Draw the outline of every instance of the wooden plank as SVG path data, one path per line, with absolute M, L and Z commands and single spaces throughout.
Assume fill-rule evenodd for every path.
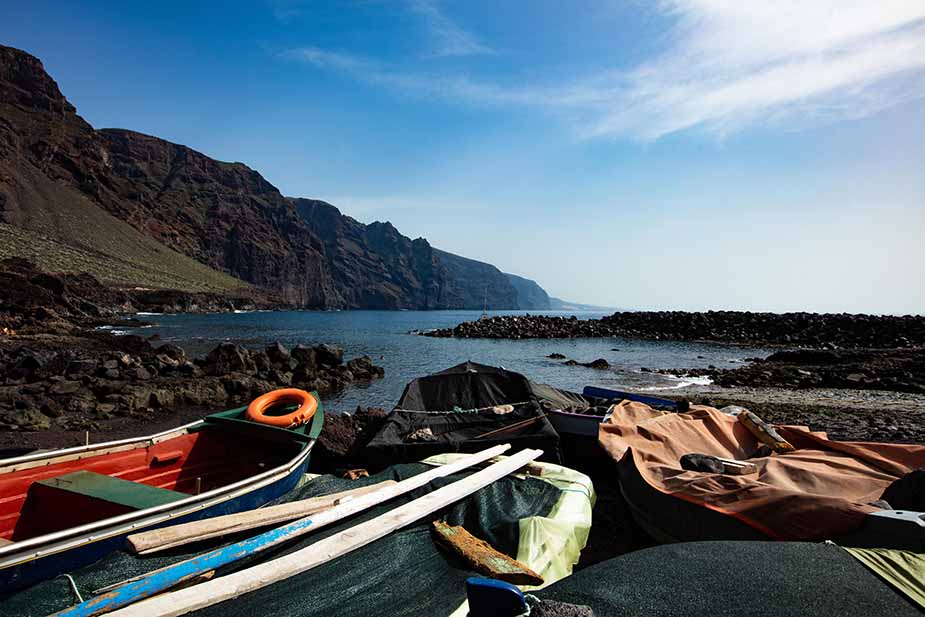
M 544 584 L 544 578 L 512 557 L 498 551 L 485 541 L 478 539 L 461 526 L 452 526 L 439 520 L 432 523 L 432 529 L 437 543 L 446 548 L 466 563 L 468 568 L 488 577 L 516 585 L 525 585 L 538 586 Z
M 434 468 L 397 483 L 352 499 L 312 516 L 302 518 L 281 527 L 151 572 L 144 576 L 131 579 L 102 594 L 57 613 L 73 617 L 87 617 L 108 612 L 170 589 L 210 570 L 215 570 L 353 515 L 364 510 L 421 487 L 435 479 L 456 473 L 500 454 L 511 448 L 509 444 L 502 444 L 466 457 L 448 465 Z
M 195 542 L 238 533 L 252 529 L 271 526 L 307 516 L 338 505 L 342 501 L 368 493 L 397 483 L 393 480 L 387 480 L 382 482 L 341 492 L 253 510 L 151 530 L 131 535 L 127 539 L 130 550 L 137 554 L 147 555 Z
M 472 494 L 542 455 L 542 450 L 523 450 L 515 455 L 368 521 L 354 526 L 287 555 L 195 586 L 162 594 L 111 613 L 112 617 L 145 616 L 169 617 L 181 615 L 235 598 L 304 572 L 366 545 Z

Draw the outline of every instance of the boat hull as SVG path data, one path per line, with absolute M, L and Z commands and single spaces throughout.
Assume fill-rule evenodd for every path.
M 302 462 L 281 478 L 262 487 L 244 494 L 186 514 L 178 514 L 162 522 L 136 526 L 131 529 L 119 530 L 119 525 L 97 532 L 101 535 L 115 534 L 100 540 L 87 539 L 84 545 L 66 551 L 37 558 L 18 565 L 0 569 L 0 595 L 27 587 L 93 563 L 124 546 L 126 535 L 154 528 L 239 512 L 260 507 L 295 488 L 307 468 L 310 454 Z
M 312 422 L 294 429 L 283 429 L 244 420 L 244 408 L 214 414 L 203 420 L 150 436 L 36 454 L 0 461 L 0 466 L 5 474 L 32 473 L 39 469 L 38 477 L 57 467 L 81 466 L 83 460 L 90 469 L 101 468 L 90 461 L 122 456 L 139 449 L 145 450 L 145 465 L 158 465 L 160 455 L 170 464 L 179 455 L 169 447 L 197 434 L 209 433 L 226 440 L 232 449 L 221 456 L 238 456 L 233 444 L 257 443 L 267 451 L 266 463 L 272 462 L 272 466 L 208 490 L 85 524 L 70 527 L 0 546 L 0 596 L 90 564 L 123 547 L 127 535 L 164 526 L 238 512 L 259 507 L 292 490 L 306 472 L 313 447 L 323 425 L 323 411 L 320 402 Z M 292 453 L 278 456 L 288 448 Z M 125 469 L 125 475 L 138 469 Z M 16 499 L 13 494 L 6 499 Z

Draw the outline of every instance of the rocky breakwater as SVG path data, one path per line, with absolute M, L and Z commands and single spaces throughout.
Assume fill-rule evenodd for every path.
M 576 317 L 540 316 L 500 316 L 462 323 L 453 328 L 435 330 L 423 333 L 427 336 L 442 337 L 503 339 L 620 337 L 654 340 L 705 341 L 747 345 L 828 348 L 905 348 L 925 346 L 925 316 L 890 316 L 847 314 L 787 313 L 782 314 L 729 311 L 694 312 L 660 311 L 656 312 L 618 312 L 600 319 L 580 319 Z
M 685 373 L 708 376 L 718 385 L 728 387 L 779 387 L 792 389 L 834 388 L 864 390 L 879 390 L 925 394 L 925 349 L 913 349 L 881 350 L 797 350 L 777 352 L 764 359 L 752 359 L 747 365 L 734 369 L 702 369 Z
M 100 335 L 96 348 L 66 349 L 11 344 L 17 339 L 6 338 L 0 352 L 0 430 L 12 431 L 63 430 L 99 430 L 109 419 L 128 415 L 140 422 L 157 414 L 187 408 L 201 408 L 210 412 L 245 403 L 266 392 L 281 387 L 296 387 L 325 394 L 342 388 L 351 382 L 381 377 L 385 372 L 365 356 L 344 362 L 343 349 L 325 344 L 313 346 L 298 345 L 290 349 L 277 342 L 262 350 L 250 350 L 232 343 L 222 343 L 202 358 L 189 358 L 181 347 L 171 344 L 155 347 L 148 341 L 136 336 L 114 337 Z M 107 350 L 102 342 L 112 344 Z

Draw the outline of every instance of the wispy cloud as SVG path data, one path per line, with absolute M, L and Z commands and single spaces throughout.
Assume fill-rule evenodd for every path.
M 423 19 L 428 35 L 432 39 L 433 49 L 430 54 L 435 57 L 456 56 L 466 56 L 495 53 L 493 49 L 481 43 L 470 33 L 464 30 L 444 14 L 435 0 L 409 0 L 409 7 Z
M 485 105 L 525 105 L 568 113 L 580 119 L 580 134 L 586 137 L 628 137 L 649 142 L 675 132 L 697 128 L 719 136 L 756 124 L 782 123 L 795 128 L 869 115 L 895 104 L 925 96 L 925 3 L 902 0 L 881 0 L 875 3 L 840 0 L 779 0 L 767 3 L 714 0 L 665 0 L 657 6 L 673 22 L 662 53 L 630 70 L 608 70 L 604 64 L 579 82 L 522 85 L 479 80 L 467 74 L 427 74 L 408 68 L 398 69 L 357 57 L 308 47 L 285 54 L 322 67 L 346 72 L 358 79 L 421 95 Z M 442 32 L 444 56 L 477 53 L 478 43 L 444 19 L 433 4 L 415 1 L 416 10 L 428 15 L 433 30 Z

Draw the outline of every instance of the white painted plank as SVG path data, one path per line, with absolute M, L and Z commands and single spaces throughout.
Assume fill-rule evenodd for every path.
M 160 595 L 111 613 L 112 617 L 145 616 L 169 617 L 181 615 L 235 598 L 304 572 L 375 541 L 419 519 L 448 506 L 522 467 L 542 454 L 542 450 L 524 450 L 500 462 L 368 521 L 357 525 L 287 555 L 201 584 Z

